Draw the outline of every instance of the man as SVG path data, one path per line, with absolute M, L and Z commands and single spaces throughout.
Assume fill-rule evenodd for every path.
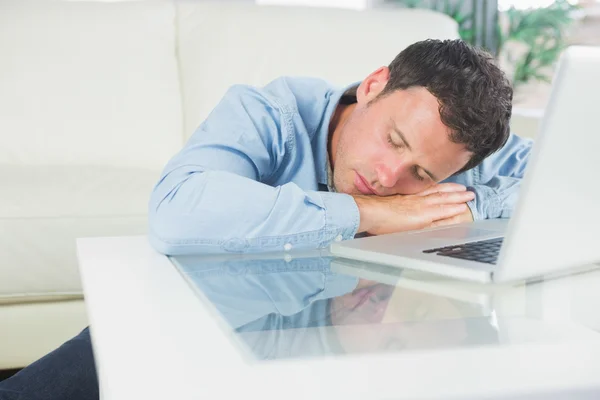
M 183 149 L 168 164 L 151 197 L 149 213 L 151 242 L 158 251 L 173 255 L 186 253 L 272 251 L 300 248 L 324 247 L 334 240 L 350 239 L 357 233 L 379 234 L 480 219 L 510 216 L 532 143 L 509 134 L 512 90 L 504 74 L 494 64 L 491 56 L 460 41 L 430 41 L 418 42 L 402 51 L 388 67 L 381 67 L 357 85 L 339 90 L 318 79 L 280 78 L 260 89 L 244 86 L 232 87 Z M 443 181 L 462 185 L 437 185 Z
M 504 74 L 495 65 L 489 55 L 462 42 L 429 40 L 407 47 L 386 67 L 379 68 L 358 84 L 339 90 L 321 80 L 304 78 L 279 78 L 263 88 L 233 86 L 180 152 L 167 165 L 151 196 L 149 207 L 150 241 L 158 251 L 172 255 L 207 252 L 285 251 L 295 248 L 325 247 L 334 240 L 350 239 L 358 233 L 374 235 L 480 219 L 511 216 L 532 143 L 509 133 L 512 90 Z M 88 329 L 74 339 L 1 384 L 0 397 L 45 393 L 45 398 L 97 398 L 97 386 Z

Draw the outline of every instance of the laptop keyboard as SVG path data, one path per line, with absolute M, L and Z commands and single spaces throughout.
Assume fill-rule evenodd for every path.
M 433 249 L 424 250 L 423 253 L 436 253 L 436 255 L 450 257 L 491 264 L 496 264 L 499 252 L 502 246 L 503 238 L 492 239 L 479 241 Z

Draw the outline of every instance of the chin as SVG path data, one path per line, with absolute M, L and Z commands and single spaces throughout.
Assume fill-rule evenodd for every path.
M 352 195 L 357 195 L 362 194 L 357 190 L 359 189 L 355 188 L 353 184 L 349 184 L 341 183 L 340 185 L 336 184 L 335 185 L 336 190 L 338 193 L 342 193 Z

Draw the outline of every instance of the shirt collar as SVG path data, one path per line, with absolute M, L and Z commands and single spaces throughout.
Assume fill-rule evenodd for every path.
M 330 164 L 328 151 L 329 129 L 329 125 L 335 111 L 343 95 L 350 89 L 360 84 L 360 80 L 338 90 L 332 90 L 326 94 L 326 104 L 321 125 L 318 129 L 317 133 L 315 154 L 317 162 L 317 179 L 319 184 L 327 185 L 330 191 L 335 191 L 333 184 L 333 171 Z

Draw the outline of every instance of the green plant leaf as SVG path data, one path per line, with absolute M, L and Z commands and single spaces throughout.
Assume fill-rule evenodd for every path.
M 399 3 L 405 7 L 406 8 L 417 8 L 421 2 L 421 0 L 396 0 L 393 2 Z
M 526 45 L 527 51 L 516 59 L 508 52 L 507 60 L 514 62 L 513 83 L 514 87 L 531 80 L 550 81 L 548 75 L 544 72 L 546 68 L 550 67 L 556 62 L 566 45 L 565 30 L 573 22 L 572 11 L 577 8 L 565 0 L 556 0 L 553 4 L 547 7 L 519 10 L 512 7 L 506 11 L 503 15 L 507 23 L 502 27 L 498 26 L 498 51 L 502 52 L 508 41 L 517 41 Z

